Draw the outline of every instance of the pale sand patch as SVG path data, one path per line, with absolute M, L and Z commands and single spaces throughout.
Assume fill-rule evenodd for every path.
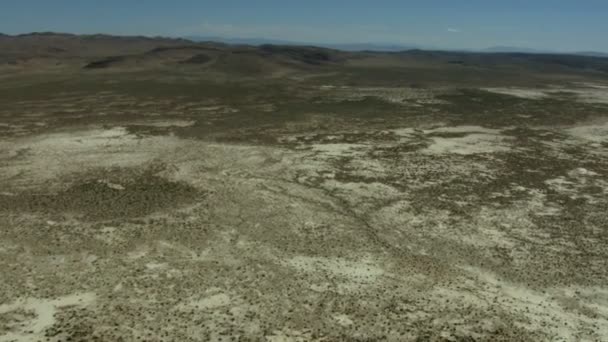
M 547 200 L 547 196 L 545 192 L 538 189 L 527 189 L 525 190 L 528 194 L 530 196 L 528 200 L 519 203 L 518 205 L 522 205 L 527 208 L 529 213 L 536 216 L 554 216 L 559 214 L 563 211 L 562 207 L 555 203 L 549 202 Z
M 98 182 L 105 185 L 109 188 L 114 190 L 123 191 L 126 189 L 123 185 L 115 183 L 113 183 L 107 180 L 98 180 Z
M 148 248 L 144 246 L 140 247 L 133 251 L 127 253 L 126 255 L 126 259 L 133 261 L 138 260 L 148 255 Z
M 608 104 L 608 88 L 600 88 L 594 87 L 593 89 L 577 90 L 566 90 L 576 94 L 582 102 L 589 103 L 595 103 Z
M 508 151 L 510 148 L 508 141 L 510 137 L 501 135 L 502 130 L 470 125 L 465 125 L 461 126 L 443 126 L 425 129 L 403 128 L 389 131 L 408 141 L 417 141 L 426 136 L 439 133 L 454 134 L 466 134 L 462 137 L 429 137 L 431 145 L 421 151 L 424 153 L 429 154 L 460 154 L 465 155 L 483 153 L 488 153 L 504 151 Z
M 503 208 L 483 207 L 471 222 L 472 231 L 461 235 L 458 240 L 472 246 L 487 247 L 500 247 L 512 250 L 512 255 L 517 258 L 526 258 L 527 251 L 515 248 L 521 246 L 521 240 L 532 241 L 539 244 L 545 244 L 549 236 L 537 227 L 533 220 L 533 216 L 549 216 L 559 214 L 562 208 L 546 202 L 546 196 L 535 190 L 527 190 L 529 198 L 515 202 Z
M 433 137 L 431 145 L 421 151 L 424 153 L 429 154 L 454 154 L 467 155 L 484 153 L 505 152 L 510 150 L 507 137 L 492 134 L 480 133 L 475 133 L 462 137 L 449 138 L 441 137 Z
M 388 200 L 403 196 L 403 194 L 393 187 L 379 182 L 364 183 L 362 182 L 343 182 L 329 179 L 324 181 L 323 186 L 324 188 L 329 189 L 351 204 L 355 208 L 362 210 L 365 208 L 372 209 L 377 205 L 377 201 Z
M 281 331 L 277 330 L 273 332 L 273 334 L 265 337 L 266 342 L 304 342 L 313 341 L 312 335 L 310 330 L 303 332 L 287 328 L 285 328 Z
M 347 314 L 340 314 L 338 315 L 334 315 L 333 317 L 339 325 L 347 327 L 353 325 L 354 323 Z
M 153 262 L 145 264 L 145 266 L 148 270 L 152 271 L 165 269 L 169 266 L 168 265 L 167 263 L 156 263 Z
M 360 154 L 364 152 L 368 147 L 367 145 L 359 144 L 337 143 L 332 144 L 316 144 L 312 145 L 313 151 L 320 153 L 326 156 L 333 157 L 350 156 Z
M 230 304 L 230 297 L 225 294 L 217 294 L 212 296 L 204 298 L 198 301 L 190 304 L 202 309 L 212 309 L 228 305 Z
M 542 99 L 548 96 L 547 94 L 547 90 L 537 89 L 515 88 L 482 88 L 482 90 L 495 93 L 513 96 L 521 98 L 532 99 Z
M 425 255 L 431 253 L 425 244 L 413 243 L 411 241 L 424 241 L 431 237 L 452 241 L 454 245 L 474 246 L 479 249 L 499 247 L 513 250 L 512 255 L 518 258 L 526 258 L 526 251 L 512 249 L 521 245 L 522 240 L 535 242 L 541 244 L 546 244 L 549 237 L 543 231 L 538 229 L 533 220 L 534 215 L 553 215 L 559 212 L 561 208 L 554 208 L 551 203 L 546 203 L 545 195 L 535 194 L 529 191 L 530 198 L 516 202 L 503 208 L 497 208 L 490 206 L 481 206 L 479 212 L 465 224 L 458 224 L 451 221 L 449 211 L 434 209 L 421 213 L 415 211 L 409 200 L 398 201 L 386 206 L 374 213 L 370 223 L 379 230 L 380 234 L 394 245 L 402 249 L 406 248 L 417 253 Z
M 399 128 L 401 129 L 396 129 L 389 131 L 400 137 L 411 137 L 417 133 L 417 131 L 413 128 Z
M 568 172 L 566 176 L 559 176 L 545 181 L 546 184 L 555 191 L 566 195 L 573 199 L 585 199 L 590 203 L 598 203 L 604 196 L 608 195 L 608 182 L 600 177 L 598 173 L 584 168 L 578 168 Z M 597 187 L 602 192 L 594 193 L 589 193 L 584 191 L 585 188 L 590 186 Z
M 194 125 L 197 121 L 189 120 L 164 120 L 160 121 L 146 121 L 130 123 L 127 125 L 132 126 L 145 126 L 162 128 L 169 127 L 189 127 Z
M 418 140 L 422 137 L 415 137 L 416 133 L 422 133 L 426 136 L 439 133 L 454 134 L 465 134 L 461 137 L 443 137 L 431 136 L 429 137 L 431 144 L 427 147 L 421 150 L 425 154 L 459 154 L 464 155 L 508 151 L 510 148 L 509 141 L 510 137 L 501 135 L 501 130 L 487 128 L 480 126 L 465 125 L 463 126 L 444 126 L 421 130 L 416 130 L 409 128 L 400 129 L 391 131 L 397 135 L 406 139 L 413 140 Z
M 223 293 L 219 293 L 200 299 L 190 301 L 186 303 L 182 303 L 176 307 L 180 310 L 193 310 L 191 309 L 200 310 L 210 310 L 230 305 L 231 303 L 231 299 L 229 295 Z
M 604 142 L 608 142 L 608 122 L 604 122 L 593 125 L 587 125 L 579 126 L 567 129 L 565 132 L 576 138 L 593 142 L 599 143 Z
M 568 172 L 569 177 L 591 177 L 598 176 L 600 175 L 596 172 L 580 167 L 575 169 Z
M 435 133 L 469 133 L 490 134 L 500 134 L 502 130 L 486 128 L 481 126 L 467 125 L 463 125 L 461 126 L 445 126 L 432 129 L 424 130 L 424 134 Z
M 579 87 L 553 87 L 549 89 L 516 88 L 481 88 L 483 90 L 495 93 L 513 96 L 521 98 L 538 100 L 553 96 L 559 96 L 563 92 L 572 94 L 577 97 L 580 102 L 589 103 L 593 103 L 608 104 L 608 87 L 602 85 L 586 84 L 578 84 L 584 86 L 583 88 Z
M 4 335 L 0 335 L 0 342 L 30 342 L 39 341 L 44 338 L 44 331 L 52 326 L 55 322 L 55 314 L 60 310 L 67 307 L 76 306 L 83 307 L 89 305 L 95 301 L 96 297 L 94 293 L 81 293 L 62 297 L 52 300 L 46 299 L 28 298 L 20 299 L 13 303 L 0 305 L 0 315 L 10 315 L 20 312 L 33 313 L 33 315 L 22 317 L 23 320 L 10 331 L 4 333 Z
M 544 331 L 551 332 L 553 336 L 560 338 L 555 341 L 597 341 L 608 335 L 608 289 L 603 289 L 579 287 L 573 288 L 566 287 L 554 288 L 548 288 L 541 292 L 503 280 L 488 272 L 474 267 L 463 267 L 463 269 L 476 279 L 478 285 L 475 291 L 477 300 L 469 299 L 465 302 L 481 306 L 487 306 L 492 302 L 499 303 L 502 310 L 510 312 L 513 316 L 518 318 L 518 325 L 530 330 Z M 566 304 L 570 302 L 578 302 L 578 307 L 571 307 Z M 584 311 L 590 311 L 595 314 L 589 315 Z
M 574 84 L 579 85 L 583 87 L 599 89 L 603 89 L 608 90 L 608 85 L 589 82 L 579 82 Z
M 382 268 L 369 258 L 363 258 L 359 260 L 353 261 L 341 258 L 307 257 L 309 256 L 297 256 L 287 261 L 287 265 L 304 272 L 314 274 L 318 273 L 347 279 L 352 281 L 372 283 L 385 273 Z
M 367 158 L 354 158 L 347 164 L 352 171 L 348 172 L 354 176 L 363 177 L 370 179 L 375 179 L 383 177 L 390 174 L 390 170 L 383 161 L 375 159 Z
M 122 236 L 120 236 L 120 233 L 116 227 L 104 227 L 98 231 L 95 235 L 94 237 L 99 240 L 108 244 L 112 244 L 120 242 L 124 240 Z

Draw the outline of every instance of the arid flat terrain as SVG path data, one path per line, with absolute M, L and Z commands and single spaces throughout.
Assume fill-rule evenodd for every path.
M 608 59 L 576 56 L 508 54 L 478 54 L 414 51 L 399 53 L 350 53 L 307 47 L 239 47 L 174 40 L 40 34 L 0 39 L 0 341 L 608 341 Z

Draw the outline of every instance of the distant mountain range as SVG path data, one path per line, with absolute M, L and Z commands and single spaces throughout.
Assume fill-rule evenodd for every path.
M 229 38 L 213 36 L 188 36 L 183 38 L 198 42 L 219 42 L 234 45 L 251 45 L 256 46 L 269 44 L 276 45 L 298 45 L 315 46 L 345 51 L 377 51 L 394 52 L 412 50 L 447 50 L 435 47 L 413 44 L 368 43 L 358 43 L 338 44 L 307 42 L 300 42 L 284 40 L 261 38 Z M 465 52 L 509 53 L 548 54 L 570 54 L 595 57 L 608 57 L 608 53 L 592 51 L 570 52 L 564 52 L 521 47 L 507 46 L 495 46 L 480 50 L 464 49 L 446 49 Z
M 345 51 L 383 51 L 392 52 L 417 49 L 423 49 L 424 47 L 420 45 L 383 44 L 373 43 L 356 43 L 338 44 L 307 42 L 300 42 L 284 40 L 260 38 L 229 38 L 209 36 L 188 36 L 183 38 L 198 42 L 219 42 L 234 45 L 252 45 L 256 46 L 261 45 L 282 45 L 305 46 L 314 46 Z
M 543 50 L 531 48 L 514 47 L 508 46 L 495 46 L 493 47 L 487 48 L 482 50 L 483 52 L 496 53 L 555 53 L 555 51 Z
M 483 52 L 498 53 L 518 53 L 541 54 L 570 54 L 587 56 L 596 57 L 608 57 L 608 53 L 599 52 L 593 51 L 587 51 L 565 52 L 549 50 L 544 50 L 529 48 L 514 47 L 504 46 L 497 46 L 489 48 L 483 50 Z
M 436 65 L 447 70 L 462 72 L 467 68 L 478 70 L 491 70 L 501 65 L 515 66 L 533 72 L 550 70 L 556 72 L 596 72 L 608 74 L 608 57 L 602 53 L 586 52 L 578 54 L 561 54 L 532 50 L 524 52 L 516 48 L 498 47 L 480 51 L 444 51 L 411 45 L 351 44 L 311 44 L 269 39 L 221 39 L 214 37 L 189 37 L 193 40 L 160 37 L 93 35 L 80 35 L 45 32 L 12 36 L 0 34 L 0 67 L 12 70 L 30 70 L 61 67 L 81 68 L 87 70 L 130 70 L 146 68 L 173 67 L 209 71 L 228 77 L 236 75 L 252 77 L 319 70 L 338 70 L 354 60 L 372 65 L 400 62 L 402 66 Z
M 205 42 L 249 46 L 273 45 L 286 46 L 312 46 L 349 52 L 365 51 L 382 52 L 395 52 L 417 50 L 471 53 L 512 53 L 535 54 L 570 55 L 608 58 L 608 53 L 593 51 L 566 52 L 507 46 L 496 46 L 480 50 L 462 49 L 442 49 L 437 47 L 412 44 L 371 43 L 340 43 L 332 44 L 328 43 L 300 42 L 285 40 L 261 38 L 229 38 L 213 36 L 193 36 L 169 38 L 161 37 L 147 37 L 143 36 L 135 37 L 124 37 L 101 34 L 89 35 L 82 35 L 48 32 L 36 32 L 28 34 L 12 35 L 0 34 L 0 43 L 13 42 L 9 46 L 5 46 L 4 55 L 17 55 L 24 50 L 29 54 L 36 50 L 40 55 L 67 50 L 78 51 L 79 56 L 92 55 L 99 56 L 107 47 L 108 53 L 115 53 L 119 51 L 124 54 L 139 52 L 159 46 L 167 46 L 184 45 L 193 42 Z M 120 45 L 121 49 L 116 50 Z
M 577 52 L 576 54 L 584 56 L 599 57 L 601 57 L 608 58 L 608 53 L 597 52 L 589 51 L 585 51 L 581 52 Z

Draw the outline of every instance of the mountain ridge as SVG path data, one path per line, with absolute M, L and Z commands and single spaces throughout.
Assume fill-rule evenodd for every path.
M 497 45 L 483 49 L 445 49 L 417 44 L 379 43 L 364 42 L 358 43 L 326 43 L 304 42 L 266 38 L 249 38 L 206 36 L 157 36 L 135 35 L 114 35 L 101 33 L 91 34 L 77 34 L 60 32 L 42 31 L 11 35 L 4 33 L 0 33 L 0 39 L 40 39 L 44 38 L 81 40 L 85 42 L 104 40 L 120 42 L 134 42 L 156 44 L 166 44 L 171 45 L 199 43 L 218 43 L 232 45 L 246 45 L 250 46 L 273 45 L 296 46 L 312 46 L 350 52 L 370 51 L 375 52 L 396 52 L 414 50 L 455 52 L 486 53 L 517 53 L 573 55 L 596 57 L 608 57 L 608 52 L 596 51 L 557 51 L 522 47 Z
M 545 70 L 568 72 L 608 72 L 608 57 L 589 53 L 583 55 L 536 52 L 506 52 L 424 49 L 416 48 L 402 49 L 396 47 L 391 51 L 369 49 L 370 45 L 359 45 L 360 50 L 351 51 L 340 49 L 339 45 L 334 47 L 294 44 L 284 41 L 264 40 L 255 42 L 249 41 L 234 41 L 230 43 L 214 41 L 197 42 L 189 39 L 170 37 L 118 36 L 104 34 L 80 35 L 45 32 L 36 32 L 17 36 L 0 35 L 0 66 L 25 70 L 34 70 L 53 67 L 71 67 L 89 70 L 108 70 L 112 69 L 131 70 L 146 68 L 173 67 L 188 67 L 224 75 L 245 74 L 252 76 L 267 75 L 284 75 L 288 73 L 327 69 L 334 67 L 391 65 L 397 68 L 423 68 L 449 65 L 449 69 L 488 70 L 496 67 L 536 71 Z

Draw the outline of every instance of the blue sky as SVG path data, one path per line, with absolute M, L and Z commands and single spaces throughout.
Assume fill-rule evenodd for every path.
M 53 31 L 77 33 L 103 33 L 127 35 L 139 34 L 146 35 L 181 36 L 194 35 L 251 38 L 267 38 L 320 43 L 378 43 L 417 44 L 440 48 L 484 48 L 494 46 L 510 46 L 567 51 L 591 50 L 608 52 L 608 1 L 604 0 L 493 0 L 427 1 L 387 0 L 364 1 L 360 0 L 309 0 L 305 1 L 285 0 L 227 0 L 219 1 L 172 0 L 1 0 L 0 5 L 0 32 L 11 34 L 39 31 Z

